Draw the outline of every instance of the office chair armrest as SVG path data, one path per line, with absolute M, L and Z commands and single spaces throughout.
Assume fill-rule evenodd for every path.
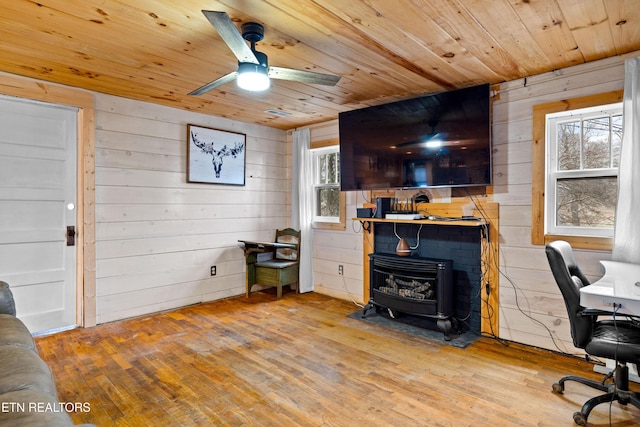
M 609 311 L 602 310 L 593 308 L 583 308 L 582 310 L 578 312 L 578 315 L 583 316 L 595 316 L 593 317 L 602 316 L 612 316 L 613 313 Z
M 601 321 L 597 318 L 601 316 L 609 318 L 604 320 L 611 320 L 615 314 L 613 312 L 607 311 L 591 308 L 586 308 L 576 313 L 580 316 L 587 316 L 591 317 L 595 321 Z M 623 318 L 625 322 L 633 325 L 638 328 L 640 328 L 640 316 L 636 316 L 627 314 L 619 314 L 614 317 L 617 319 Z
M 614 315 L 614 313 L 610 311 L 603 310 L 592 308 L 585 308 L 577 314 L 584 316 L 608 316 L 610 317 Z M 617 314 L 616 317 L 623 317 L 635 323 L 640 324 L 640 316 L 633 315 L 629 314 Z

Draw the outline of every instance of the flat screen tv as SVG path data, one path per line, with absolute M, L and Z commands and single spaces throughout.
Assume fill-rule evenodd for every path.
M 476 86 L 345 112 L 339 114 L 341 191 L 427 187 L 455 187 L 491 185 L 491 157 L 490 89 L 488 84 Z

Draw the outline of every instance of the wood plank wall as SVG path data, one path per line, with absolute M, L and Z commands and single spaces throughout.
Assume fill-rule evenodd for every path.
M 622 89 L 624 76 L 624 58 L 639 56 L 638 52 L 624 56 L 610 58 L 494 86 L 497 96 L 493 98 L 493 139 L 494 149 L 493 170 L 494 186 L 488 189 L 488 200 L 500 203 L 499 337 L 552 350 L 559 350 L 574 354 L 580 353 L 572 344 L 564 303 L 549 270 L 543 246 L 531 244 L 531 223 L 532 179 L 531 169 L 532 147 L 532 121 L 533 105 Z M 362 283 L 362 237 L 359 232 L 361 225 L 350 220 L 364 201 L 363 195 L 349 191 L 347 199 L 347 226 L 345 231 L 314 230 L 314 258 L 316 291 L 341 298 L 359 297 L 362 292 L 358 288 Z M 610 258 L 610 251 L 576 250 L 576 258 L 592 281 L 602 276 L 598 260 Z M 338 126 L 336 121 L 310 126 L 312 141 L 338 137 Z M 345 264 L 345 278 L 337 275 L 337 264 Z
M 494 182 L 493 200 L 500 204 L 500 257 L 502 274 L 500 278 L 500 337 L 545 348 L 573 353 L 580 353 L 572 344 L 564 303 L 550 272 L 543 245 L 531 244 L 532 164 L 532 125 L 533 109 L 534 105 L 623 89 L 624 75 L 624 58 L 636 55 L 611 58 L 511 82 L 500 85 L 497 98 L 493 104 Z M 610 258 L 610 252 L 594 250 L 576 250 L 576 258 L 592 281 L 602 276 L 598 260 Z
M 290 215 L 287 188 L 288 175 L 286 133 L 280 130 L 96 93 L 96 208 L 97 262 L 97 319 L 100 323 L 245 293 L 245 261 L 236 239 L 271 240 L 275 230 L 289 225 Z M 187 124 L 192 124 L 247 134 L 246 186 L 232 186 L 186 183 L 186 146 Z M 217 265 L 216 277 L 209 276 L 211 265 Z

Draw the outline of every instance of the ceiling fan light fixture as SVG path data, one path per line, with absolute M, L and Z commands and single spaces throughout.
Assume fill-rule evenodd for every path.
M 266 67 L 259 64 L 249 63 L 240 63 L 238 68 L 237 85 L 242 89 L 250 91 L 264 91 L 270 87 L 270 81 Z
M 264 39 L 264 25 L 254 22 L 244 22 L 241 27 L 241 33 L 227 13 L 219 11 L 203 10 L 204 15 L 218 32 L 223 41 L 227 45 L 238 60 L 238 70 L 227 74 L 189 93 L 188 95 L 202 95 L 228 82 L 235 80 L 240 88 L 251 91 L 264 91 L 270 87 L 270 78 L 312 84 L 335 86 L 341 78 L 337 76 L 304 70 L 300 70 L 278 67 L 269 67 L 267 55 L 256 50 L 256 43 Z

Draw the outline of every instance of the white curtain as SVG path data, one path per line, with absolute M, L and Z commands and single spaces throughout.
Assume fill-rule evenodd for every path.
M 293 131 L 292 188 L 291 207 L 292 227 L 301 231 L 300 268 L 300 279 L 299 288 L 300 292 L 309 292 L 314 290 L 312 229 L 311 225 L 313 217 L 313 179 L 312 156 L 310 150 L 310 130 L 307 128 Z
M 618 196 L 612 257 L 614 261 L 640 263 L 640 202 L 640 57 L 625 60 L 625 76 L 623 106 L 623 137 L 621 149 L 618 182 Z

